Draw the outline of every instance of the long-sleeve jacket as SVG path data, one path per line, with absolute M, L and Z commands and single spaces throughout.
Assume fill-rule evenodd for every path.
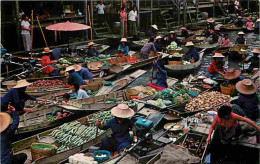
M 3 111 L 7 111 L 8 109 L 8 105 L 10 102 L 10 105 L 14 107 L 17 111 L 22 111 L 24 109 L 25 103 L 28 99 L 32 100 L 36 100 L 36 98 L 32 96 L 31 96 L 24 92 L 20 93 L 19 93 L 18 89 L 14 88 L 12 89 L 6 93 L 2 98 L 1 96 L 1 110 Z
M 250 119 L 257 120 L 255 119 L 259 118 L 259 109 L 258 107 L 259 101 L 256 95 L 252 95 L 248 96 L 240 95 L 238 99 L 237 100 L 237 105 L 238 105 L 242 108 L 248 118 L 249 117 Z
M 11 138 L 15 131 L 18 127 L 19 123 L 19 117 L 16 111 L 12 111 L 12 116 L 13 120 L 12 122 L 7 129 L 5 129 L 1 134 L 0 132 L 1 142 L 1 154 L 0 163 L 3 164 L 10 164 L 11 162 L 12 147 L 12 143 Z
M 123 50 L 124 52 L 123 51 L 124 56 L 127 56 L 129 52 L 129 48 L 126 44 L 125 46 L 119 45 L 118 50 L 119 51 Z
M 246 44 L 246 41 L 244 37 L 241 39 L 238 37 L 236 41 L 236 44 Z
M 231 46 L 231 43 L 229 39 L 222 38 L 221 41 L 220 46 L 223 47 L 227 47 Z
M 163 43 L 161 42 L 156 41 L 154 44 L 155 47 L 157 51 L 161 51 L 160 52 L 165 49 L 165 47 Z
M 148 54 L 152 51 L 156 51 L 156 49 L 153 42 L 151 42 L 144 44 L 144 45 L 141 50 L 141 53 L 144 54 Z
M 207 72 L 212 73 L 220 73 L 220 69 L 222 70 L 223 68 L 223 66 L 221 66 L 222 68 L 218 68 L 214 59 L 208 68 L 207 71 Z
M 160 87 L 167 87 L 167 82 L 166 80 L 167 76 L 167 72 L 161 68 L 157 62 L 155 64 L 156 68 L 160 71 L 155 73 L 157 74 L 152 78 L 157 79 L 156 85 Z
M 90 50 L 90 49 L 87 51 L 87 55 L 92 56 L 98 56 L 99 54 L 98 50 L 94 49 Z
M 50 60 L 50 57 L 45 55 L 44 57 L 43 55 L 41 62 L 42 68 L 46 66 L 48 67 L 44 68 L 46 69 L 44 69 L 42 71 L 48 74 L 54 71 L 54 68 L 52 66 L 47 66 L 47 65 L 53 64 L 54 62 Z
M 188 52 L 188 56 L 189 56 L 191 60 L 192 58 L 196 61 L 195 62 L 199 60 L 200 57 L 198 51 L 194 48 L 193 48 Z
M 90 71 L 86 68 L 82 67 L 82 69 L 78 72 L 81 77 L 83 80 L 88 79 L 92 79 L 93 77 L 91 73 L 92 72 L 88 72 Z
M 76 83 L 77 84 L 83 84 L 83 80 L 79 74 L 80 73 L 78 73 L 74 71 L 69 74 L 68 83 L 70 85 L 72 85 Z

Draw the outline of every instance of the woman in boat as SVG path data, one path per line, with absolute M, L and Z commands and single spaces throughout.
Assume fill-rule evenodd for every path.
M 158 29 L 157 25 L 153 24 L 155 25 L 151 25 L 151 27 L 148 31 L 148 34 L 151 39 L 151 37 L 155 38 L 156 36 L 156 31 L 158 31 Z
M 188 38 L 189 38 L 189 34 L 186 27 L 182 27 L 180 28 L 181 32 L 181 37 Z
M 94 42 L 90 42 L 87 44 L 88 48 L 87 55 L 91 57 L 95 57 L 99 56 L 100 53 L 99 52 L 94 46 L 95 43 Z
M 238 18 L 235 22 L 236 27 L 241 28 L 244 26 L 244 23 L 241 16 L 238 16 Z
M 162 52 L 165 50 L 165 45 L 163 43 L 162 38 L 160 35 L 156 37 L 156 41 L 155 41 L 154 45 L 157 51 Z
M 233 68 L 229 68 L 225 73 L 224 77 L 223 75 L 224 79 L 228 80 L 228 83 L 234 85 L 238 82 L 242 80 L 243 78 L 243 76 L 241 76 L 241 71 L 237 69 Z
M 221 40 L 220 45 L 220 47 L 230 47 L 231 45 L 231 44 L 228 34 L 224 34 L 224 36 Z
M 220 53 L 215 53 L 213 57 L 213 60 L 209 67 L 208 66 L 206 76 L 210 78 L 217 78 L 221 76 L 222 76 L 226 75 L 220 71 L 224 71 L 224 66 L 223 68 L 224 64 L 223 60 L 224 56 Z
M 45 73 L 50 75 L 51 76 L 59 76 L 60 74 L 60 69 L 54 67 L 54 63 L 57 63 L 57 60 L 50 60 L 50 56 L 52 51 L 47 47 L 43 49 L 45 50 L 42 52 L 43 56 L 41 60 L 42 71 Z
M 210 35 L 211 39 L 210 44 L 214 44 L 219 42 L 220 39 L 219 39 L 221 35 L 219 32 L 220 31 L 219 27 L 215 27 L 215 29 L 214 30 L 210 30 L 211 36 Z
M 69 84 L 66 86 L 70 87 L 75 84 L 79 84 L 80 85 L 84 84 L 82 77 L 75 71 L 75 67 L 74 66 L 70 66 L 66 68 L 65 72 L 68 72 L 69 74 L 69 76 L 67 84 Z
M 151 83 L 150 81 L 147 85 L 157 90 L 158 91 L 160 91 L 168 87 L 167 82 L 167 72 L 160 67 L 158 63 L 159 62 L 153 61 L 153 63 L 156 68 L 156 72 L 155 76 L 154 76 L 150 79 Z M 155 78 L 157 80 L 156 83 L 152 83 L 152 82 Z
M 129 50 L 129 48 L 127 44 L 125 43 L 127 43 L 127 39 L 126 38 L 122 38 L 120 42 L 121 43 L 118 48 L 118 52 L 120 53 L 115 56 L 128 56 Z
M 224 105 L 218 110 L 218 114 L 215 117 L 209 130 L 209 133 L 206 141 L 207 143 L 211 142 L 211 147 L 210 151 L 211 153 L 211 161 L 217 161 L 221 159 L 222 155 L 226 155 L 231 151 L 230 148 L 231 144 L 233 144 L 237 143 L 239 137 L 242 132 L 238 121 L 242 121 L 247 123 L 252 126 L 259 131 L 260 131 L 260 127 L 257 126 L 254 122 L 247 118 L 238 115 L 232 112 L 232 109 L 230 105 Z M 213 132 L 214 128 L 215 130 L 213 137 L 211 141 L 211 136 Z
M 239 36 L 236 41 L 236 44 L 242 44 L 246 45 L 246 40 L 244 36 L 245 33 L 241 31 L 238 33 Z
M 248 30 L 252 30 L 254 25 L 254 23 L 253 23 L 251 18 L 249 17 L 247 18 L 246 29 Z
M 252 73 L 253 69 L 255 68 L 259 68 L 259 64 L 260 60 L 259 59 L 260 49 L 256 48 L 255 48 L 251 51 L 253 54 L 254 55 L 250 57 L 244 62 L 246 63 L 250 63 L 250 65 L 248 69 L 247 70 L 248 73 Z
M 167 45 L 168 45 L 172 44 L 170 43 L 174 41 L 178 44 L 176 45 L 180 45 L 181 44 L 177 38 L 177 37 L 174 31 L 170 31 L 170 35 L 167 39 Z
M 189 61 L 192 63 L 197 62 L 200 58 L 199 53 L 195 48 L 193 42 L 187 42 L 185 46 L 186 46 L 189 50 L 187 54 L 189 58 Z
M 25 104 L 25 102 L 28 100 L 39 101 L 43 101 L 45 102 L 47 100 L 38 98 L 29 95 L 25 92 L 27 87 L 28 86 L 32 84 L 30 83 L 29 83 L 25 80 L 19 80 L 15 86 L 10 90 L 2 97 L 1 98 L 1 111 L 6 111 L 8 110 L 8 106 L 9 104 L 15 108 L 19 113 L 22 112 L 20 113 L 26 112 L 30 112 L 29 110 L 25 109 L 24 110 Z
M 93 75 L 92 74 L 87 68 L 83 67 L 80 65 L 74 65 L 75 69 L 76 72 L 80 75 L 83 80 L 83 81 L 87 81 L 88 80 L 93 79 Z
M 210 28 L 208 29 L 214 30 L 215 24 L 215 20 L 213 18 L 209 18 L 207 21 L 207 28 Z
M 152 36 L 149 40 L 149 42 L 145 44 L 144 45 L 141 50 L 141 59 L 144 60 L 149 58 L 149 53 L 152 51 L 156 52 L 156 49 L 154 45 L 154 39 Z
M 0 112 L 0 126 L 1 146 L 1 159 L 0 157 L 1 164 L 23 164 L 27 160 L 27 156 L 25 153 L 13 154 L 12 147 L 12 138 L 14 134 L 18 127 L 19 123 L 19 117 L 14 107 L 9 105 L 8 110 L 11 111 L 12 119 L 11 117 L 8 113 L 4 112 Z
M 99 120 L 96 121 L 96 125 L 97 125 L 99 129 L 106 130 L 111 129 L 112 133 L 111 137 L 105 136 L 102 140 L 100 145 L 100 149 L 103 150 L 107 150 L 111 152 L 112 156 L 117 153 L 118 153 L 124 148 L 130 145 L 131 144 L 131 140 L 129 132 L 130 132 L 133 126 L 132 120 L 128 119 L 134 116 L 134 111 L 125 104 L 120 104 L 113 108 L 112 107 L 111 113 L 115 117 L 111 119 L 105 124 L 103 126 Z
M 80 85 L 76 83 L 74 83 L 72 89 L 72 90 L 76 95 L 77 99 L 80 99 L 89 98 L 89 94 L 88 96 L 87 92 L 80 88 Z

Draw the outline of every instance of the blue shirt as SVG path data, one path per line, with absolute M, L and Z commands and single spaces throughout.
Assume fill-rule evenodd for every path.
M 199 58 L 199 53 L 198 52 L 195 48 L 191 48 L 189 52 L 188 51 L 188 55 L 190 58 L 191 60 L 192 58 L 196 61 L 195 62 L 199 60 L 200 56 Z
M 91 79 L 94 77 L 92 75 L 87 68 L 81 67 L 83 68 L 79 71 L 78 72 L 79 74 L 83 80 L 86 79 Z
M 83 81 L 83 80 L 79 74 L 80 73 L 78 73 L 74 71 L 69 74 L 68 83 L 69 85 L 78 84 L 84 84 Z
M 129 132 L 133 125 L 132 124 L 130 120 L 128 119 L 124 119 L 124 120 L 121 124 L 119 123 L 118 122 L 115 118 L 111 118 L 113 119 L 110 119 L 105 125 L 104 124 L 102 129 L 105 130 L 106 130 L 110 128 L 112 131 L 113 132 L 112 136 L 116 141 L 119 144 L 130 140 L 130 136 Z
M 93 50 L 89 49 L 87 52 L 87 55 L 92 56 L 97 56 L 95 57 L 99 56 L 99 54 L 98 50 L 94 49 Z
M 157 62 L 155 64 L 156 68 L 160 71 L 155 73 L 157 74 L 152 78 L 157 79 L 156 85 L 160 87 L 167 87 L 167 82 L 166 80 L 167 76 L 167 72 L 161 68 Z
M 7 111 L 8 109 L 8 105 L 10 102 L 10 105 L 14 107 L 17 111 L 23 111 L 25 104 L 25 103 L 28 99 L 32 100 L 36 100 L 36 98 L 32 96 L 31 96 L 24 92 L 20 93 L 19 93 L 18 89 L 14 88 L 9 91 L 2 97 L 1 98 L 1 111 Z
M 182 44 L 180 42 L 177 38 L 170 38 L 169 36 L 169 40 L 167 42 L 168 46 L 169 44 L 170 46 L 171 42 L 175 41 L 177 44 L 178 45 Z
M 156 49 L 153 42 L 151 42 L 144 44 L 144 45 L 141 50 L 141 54 L 148 54 L 152 51 L 156 51 Z
M 61 52 L 67 49 L 65 48 L 54 48 L 51 53 L 51 60 L 59 60 L 61 58 L 62 54 Z
M 129 51 L 129 48 L 126 44 L 125 46 L 119 45 L 118 50 L 119 51 L 124 50 L 124 56 L 127 56 Z
M 245 44 L 245 38 L 244 37 L 241 39 L 238 37 L 236 41 L 236 44 Z
M 154 44 L 155 47 L 157 51 L 162 51 L 164 48 L 164 46 L 162 42 L 160 42 L 156 41 Z
M 253 120 L 254 120 L 259 117 L 259 109 L 258 107 L 259 101 L 256 95 L 256 94 L 247 96 L 243 95 L 240 95 L 238 99 L 237 100 L 237 105 L 238 105 L 242 108 L 245 113 L 247 117 Z
M 13 120 L 12 122 L 7 129 L 6 129 L 0 134 L 1 138 L 1 156 L 0 160 L 2 164 L 7 164 L 11 163 L 11 156 L 10 156 L 12 152 L 12 140 L 11 142 L 12 134 L 13 136 L 15 131 L 18 127 L 19 123 L 19 117 L 16 111 L 12 111 L 12 116 Z

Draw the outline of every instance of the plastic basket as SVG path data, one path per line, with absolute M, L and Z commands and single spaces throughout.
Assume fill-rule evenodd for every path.
M 109 159 L 110 157 L 110 152 L 105 150 L 97 150 L 99 151 L 95 151 L 92 155 L 97 162 L 101 163 Z M 106 157 L 97 157 L 97 155 L 103 155 L 101 154 L 106 154 Z
M 31 145 L 31 149 L 32 159 L 34 161 L 41 158 L 50 156 L 56 154 L 56 146 L 52 144 L 40 143 L 34 143 Z M 42 149 L 36 148 L 38 147 L 42 147 Z
M 234 94 L 236 90 L 235 85 L 231 84 L 227 84 L 229 85 L 227 86 L 220 85 L 221 93 L 225 94 L 226 95 L 233 95 Z
M 134 55 L 133 57 L 127 56 L 126 59 L 128 63 L 135 63 L 136 61 L 136 57 Z

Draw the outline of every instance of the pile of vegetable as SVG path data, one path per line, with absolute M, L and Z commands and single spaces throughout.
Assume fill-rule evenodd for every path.
M 63 87 L 64 85 L 64 84 L 61 80 L 55 79 L 57 80 L 38 80 L 32 83 L 28 88 L 28 90 L 32 89 L 33 88 L 42 88 L 57 87 Z
M 68 61 L 68 60 L 64 58 L 60 58 L 58 61 L 58 63 L 62 64 L 66 64 L 71 65 L 72 63 Z
M 181 57 L 185 54 L 176 53 L 173 53 L 173 54 L 169 56 L 169 58 L 176 57 Z
M 177 46 L 177 43 L 173 41 L 172 43 L 171 41 L 171 44 L 167 46 L 167 49 L 170 50 L 182 50 L 182 48 Z
M 96 131 L 96 127 L 95 122 L 98 119 L 102 119 L 100 120 L 102 124 L 106 123 L 112 116 L 109 110 L 105 112 L 100 112 L 92 115 L 94 116 L 89 120 L 89 126 L 83 125 L 80 122 L 76 121 L 64 124 L 57 129 L 53 131 L 49 135 L 55 138 L 55 143 L 59 146 L 57 150 L 57 153 L 65 151 L 73 147 L 79 146 L 95 138 Z M 105 131 L 101 130 L 98 130 L 98 136 L 102 135 Z
M 212 108 L 213 108 L 222 104 L 229 102 L 230 97 L 229 95 L 225 95 L 219 92 L 214 91 L 212 92 L 207 92 L 198 96 L 190 101 L 187 105 L 186 103 L 185 109 L 190 111 L 205 110 Z

